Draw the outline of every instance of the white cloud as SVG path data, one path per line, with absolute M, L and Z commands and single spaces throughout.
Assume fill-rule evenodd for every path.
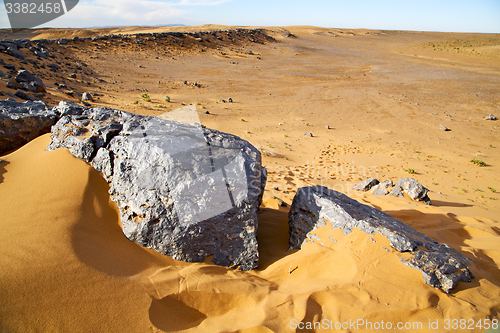
M 211 6 L 219 5 L 233 0 L 175 0 L 177 1 L 148 0 L 80 0 L 74 9 L 59 18 L 43 25 L 49 27 L 77 27 L 108 26 L 121 25 L 119 26 L 142 25 L 177 24 L 189 21 L 189 15 L 196 7 Z M 7 18 L 0 15 L 0 24 L 5 25 L 6 29 L 9 26 Z
M 233 0 L 182 0 L 178 3 L 174 4 L 176 6 L 210 6 L 222 4 Z

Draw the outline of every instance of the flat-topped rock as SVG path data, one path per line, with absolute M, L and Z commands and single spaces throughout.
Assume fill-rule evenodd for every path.
M 471 260 L 454 249 L 439 243 L 400 221 L 395 219 L 381 211 L 356 201 L 339 192 L 320 186 L 300 188 L 294 198 L 289 214 L 290 241 L 290 249 L 300 249 L 304 242 L 312 238 L 311 231 L 329 223 L 336 229 L 341 229 L 345 235 L 350 233 L 355 227 L 370 235 L 378 233 L 387 238 L 393 248 L 400 252 L 409 252 L 412 256 L 408 259 L 402 259 L 402 263 L 421 271 L 426 283 L 434 287 L 439 288 L 448 293 L 460 282 L 470 282 L 473 276 L 468 267 L 472 264 Z
M 16 149 L 22 146 L 42 134 L 49 133 L 52 125 L 55 124 L 57 115 L 41 101 L 27 101 L 22 103 L 12 100 L 0 101 L 0 155 Z
M 111 198 L 118 204 L 124 234 L 132 241 L 179 260 L 197 263 L 212 255 L 214 264 L 237 267 L 243 270 L 248 270 L 258 267 L 257 231 L 258 227 L 257 213 L 266 179 L 265 169 L 261 165 L 261 157 L 259 151 L 247 142 L 233 135 L 207 129 L 199 124 L 191 125 L 149 116 L 142 116 L 104 108 L 86 108 L 68 103 L 62 103 L 56 108 L 62 117 L 52 129 L 52 141 L 47 149 L 68 148 L 72 154 L 92 164 L 95 169 L 101 172 L 110 185 Z

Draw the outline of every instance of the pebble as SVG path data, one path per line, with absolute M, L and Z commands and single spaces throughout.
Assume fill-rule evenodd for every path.
M 313 134 L 308 132 L 303 134 L 305 135 L 304 136 L 314 137 L 313 136 Z
M 443 125 L 440 125 L 440 130 L 445 131 L 450 131 L 450 129 Z
M 497 117 L 492 114 L 491 114 L 484 119 L 488 120 L 497 120 Z

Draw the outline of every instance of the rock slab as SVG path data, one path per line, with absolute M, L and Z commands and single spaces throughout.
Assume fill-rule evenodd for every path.
M 29 101 L 22 103 L 12 100 L 0 101 L 0 155 L 19 148 L 28 142 L 43 134 L 50 132 L 52 125 L 56 123 L 57 114 L 41 101 Z
M 421 272 L 426 283 L 447 293 L 451 291 L 459 282 L 470 282 L 473 276 L 468 267 L 472 264 L 472 260 L 464 256 L 454 249 L 439 243 L 400 221 L 395 219 L 379 210 L 360 203 L 339 192 L 320 186 L 300 188 L 294 198 L 289 214 L 290 240 L 289 238 L 290 249 L 300 249 L 303 243 L 312 238 L 311 231 L 329 223 L 336 229 L 340 229 L 347 235 L 355 227 L 370 235 L 378 233 L 387 238 L 393 248 L 400 252 L 407 252 L 411 254 L 410 259 L 402 259 L 402 263 Z
M 134 115 L 123 111 L 100 108 L 86 108 L 72 104 L 61 102 L 56 108 L 62 117 L 52 128 L 52 140 L 47 149 L 66 148 L 75 156 L 91 163 L 109 183 L 111 197 L 119 206 L 123 232 L 130 240 L 176 259 L 191 262 L 200 262 L 212 254 L 215 264 L 247 270 L 256 268 L 258 264 L 257 230 L 258 226 L 257 213 L 266 179 L 265 169 L 261 165 L 261 157 L 259 151 L 247 142 L 235 136 L 205 128 L 199 124 L 191 125 L 149 116 Z

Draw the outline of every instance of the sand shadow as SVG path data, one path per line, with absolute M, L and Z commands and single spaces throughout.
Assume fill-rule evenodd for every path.
M 5 166 L 9 164 L 9 162 L 0 159 L 0 183 L 2 183 L 4 179 L 3 174 L 7 172 Z
M 133 276 L 156 264 L 166 265 L 166 262 L 162 262 L 147 250 L 139 245 L 128 240 L 123 233 L 119 221 L 119 216 L 116 204 L 110 200 L 108 192 L 109 188 L 107 183 L 99 172 L 89 167 L 89 180 L 85 190 L 79 220 L 73 228 L 72 233 L 72 243 L 75 253 L 82 262 L 100 271 L 113 276 Z M 169 258 L 173 263 L 175 261 Z
M 454 202 L 449 202 L 437 200 L 432 200 L 432 205 L 436 207 L 471 207 L 474 205 L 458 203 Z
M 318 329 L 322 328 L 320 324 L 322 319 L 323 309 L 321 305 L 314 299 L 312 294 L 307 300 L 306 311 L 305 315 L 299 327 L 303 327 L 302 329 L 298 328 L 295 332 L 301 332 L 314 333 Z M 313 326 L 316 324 L 316 327 Z
M 259 246 L 259 263 L 258 270 L 264 270 L 277 261 L 298 251 L 299 250 L 292 250 L 288 251 L 289 245 L 289 235 L 288 214 L 289 208 L 284 207 L 279 209 L 263 208 L 259 209 L 258 219 L 259 218 L 258 242 Z
M 494 260 L 486 254 L 481 249 L 477 249 L 465 242 L 468 240 L 473 240 L 473 236 L 464 228 L 464 224 L 458 219 L 457 215 L 451 213 L 445 214 L 430 214 L 415 210 L 388 211 L 384 212 L 391 216 L 412 227 L 421 233 L 439 242 L 447 245 L 473 261 L 469 268 L 475 276 L 470 283 L 461 282 L 450 292 L 453 294 L 459 291 L 479 287 L 481 286 L 480 281 L 483 278 L 493 281 L 497 280 L 500 275 L 500 270 Z M 492 229 L 493 233 L 497 234 L 496 230 Z
M 196 309 L 185 304 L 184 302 L 174 295 L 170 295 L 160 299 L 153 299 L 149 311 L 149 317 L 152 324 L 157 328 L 165 332 L 172 332 L 186 330 L 200 325 L 207 317 L 206 315 Z

